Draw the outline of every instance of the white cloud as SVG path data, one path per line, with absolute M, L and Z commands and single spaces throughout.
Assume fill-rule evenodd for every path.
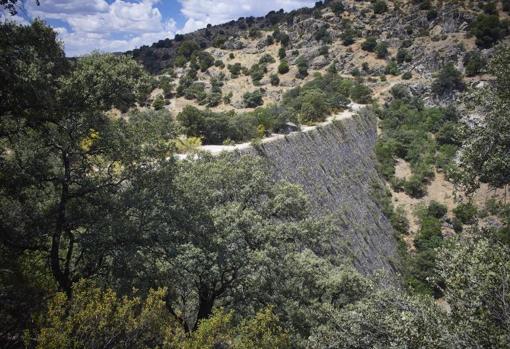
M 26 14 L 32 19 L 39 18 L 61 22 L 55 28 L 63 42 L 68 56 L 76 56 L 85 54 L 97 49 L 103 51 L 125 51 L 144 45 L 148 45 L 165 38 L 172 38 L 176 32 L 187 33 L 204 27 L 208 24 L 220 24 L 241 17 L 266 15 L 269 11 L 282 9 L 288 11 L 306 6 L 313 6 L 316 0 L 160 0 L 162 1 L 179 1 L 182 7 L 181 12 L 186 19 L 184 26 L 178 29 L 174 20 L 164 18 L 157 7 L 159 0 L 116 0 L 108 2 L 104 0 L 45 0 L 40 2 L 40 6 L 36 6 L 34 1 L 29 1 L 25 3 Z M 11 20 L 21 23 L 28 24 L 23 17 L 17 16 L 3 15 L 0 10 L 0 21 Z
M 180 32 L 187 33 L 204 27 L 208 24 L 220 24 L 240 17 L 257 16 L 261 16 L 266 14 L 272 10 L 278 10 L 282 8 L 286 11 L 290 11 L 296 9 L 307 6 L 314 6 L 315 0 L 216 0 L 179 0 L 182 6 L 181 12 L 188 19 Z
M 71 56 L 82 55 L 90 52 L 95 49 L 103 51 L 125 51 L 169 37 L 173 37 L 177 29 L 175 21 L 171 19 L 165 21 L 159 10 L 155 6 L 158 0 L 143 0 L 136 2 L 130 2 L 122 0 L 116 0 L 110 4 L 103 0 L 46 0 L 39 6 L 31 5 L 27 7 L 29 15 L 33 18 L 39 17 L 45 19 L 56 19 L 64 22 L 69 26 L 69 30 L 62 27 L 58 29 L 61 38 L 64 42 L 66 53 Z

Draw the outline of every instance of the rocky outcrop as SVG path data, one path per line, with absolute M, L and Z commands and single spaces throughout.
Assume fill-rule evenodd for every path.
M 374 119 L 363 113 L 363 115 L 336 121 L 309 131 L 293 133 L 273 141 L 238 151 L 241 153 L 264 157 L 269 163 L 274 177 L 296 183 L 303 187 L 311 199 L 315 215 L 333 215 L 339 230 L 336 247 L 338 253 L 348 258 L 359 271 L 365 274 L 372 274 L 378 270 L 387 271 L 389 282 L 395 283 L 398 267 L 397 245 L 392 227 L 373 197 L 374 186 L 381 186 L 382 182 L 376 171 L 373 151 L 376 138 L 376 127 Z

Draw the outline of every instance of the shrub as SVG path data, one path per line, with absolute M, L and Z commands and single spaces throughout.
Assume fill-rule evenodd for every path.
M 250 72 L 250 74 L 252 81 L 254 85 L 258 85 L 263 77 L 267 70 L 266 66 L 262 64 L 255 64 L 251 67 Z
M 194 52 L 200 50 L 200 48 L 196 42 L 191 40 L 187 40 L 182 42 L 177 50 L 177 55 L 183 56 L 188 59 L 190 59 Z
M 402 79 L 404 80 L 408 80 L 412 79 L 412 73 L 410 72 L 404 72 L 406 73 L 402 74 Z
M 283 47 L 287 47 L 288 46 L 290 42 L 290 38 L 288 34 L 284 33 L 283 33 L 279 36 L 279 40 L 281 44 Z
M 377 56 L 377 58 L 383 59 L 387 57 L 388 53 L 388 44 L 385 42 L 379 42 L 375 48 L 375 52 Z
M 336 14 L 337 16 L 344 12 L 345 11 L 345 7 L 343 3 L 341 2 L 333 2 L 331 6 L 332 12 Z
M 280 82 L 280 80 L 278 76 L 279 75 L 273 74 L 272 74 L 270 79 L 271 85 L 276 86 L 278 86 Z
M 230 63 L 227 67 L 232 76 L 232 78 L 237 78 L 239 75 L 241 71 L 242 67 L 240 63 L 235 63 L 234 65 L 230 65 Z
M 423 0 L 420 2 L 419 9 L 422 10 L 427 10 L 431 9 L 432 5 L 430 1 L 431 0 Z
M 304 58 L 302 57 L 300 57 L 296 62 L 297 64 L 298 72 L 296 76 L 301 79 L 304 79 L 308 74 L 308 64 Z
M 305 92 L 301 98 L 301 107 L 299 113 L 299 121 L 302 123 L 312 123 L 318 121 L 322 121 L 329 110 L 327 102 L 327 97 L 325 93 L 319 90 L 310 90 Z
M 198 102 L 204 102 L 207 96 L 204 83 L 198 82 L 193 82 L 189 87 L 184 90 L 184 97 L 191 100 L 196 98 Z
M 398 85 L 394 85 L 391 89 L 390 92 L 395 99 L 406 99 L 410 97 L 410 92 L 409 88 L 405 85 L 401 84 L 396 84 Z
M 393 213 L 390 218 L 391 222 L 391 224 L 396 231 L 402 234 L 406 234 L 409 230 L 409 221 L 406 216 L 405 211 L 400 207 L 393 212 Z
M 280 74 L 285 74 L 289 72 L 289 66 L 287 61 L 286 60 L 282 60 L 279 65 L 278 68 L 279 75 Z
M 435 201 L 431 201 L 427 209 L 427 214 L 436 218 L 439 219 L 443 218 L 446 214 L 447 212 L 447 208 L 446 206 Z
M 508 30 L 508 26 L 505 22 L 501 22 L 497 15 L 490 15 L 480 14 L 477 18 L 473 23 L 470 29 L 470 33 L 476 37 L 476 43 L 479 47 L 484 48 L 488 48 L 492 47 L 495 43 L 501 39 L 506 35 Z
M 315 40 L 320 41 L 321 41 L 326 44 L 328 44 L 332 42 L 332 40 L 329 32 L 328 31 L 328 26 L 323 24 L 315 34 L 314 36 Z
M 414 198 L 420 198 L 424 196 L 425 194 L 425 190 L 423 182 L 422 184 L 422 179 L 421 177 L 416 175 L 412 175 L 410 179 L 405 181 L 403 185 L 403 190 L 404 188 L 405 193 Z
M 203 111 L 191 106 L 186 106 L 182 112 L 177 115 L 177 119 L 187 137 L 198 137 L 204 140 L 204 144 L 222 144 L 226 139 L 230 139 L 234 141 L 245 141 L 253 138 L 257 136 L 257 120 L 252 114 L 242 114 L 238 115 L 234 114 L 219 113 L 215 113 L 208 110 Z
M 341 35 L 342 42 L 344 46 L 349 46 L 353 44 L 355 41 L 356 33 L 350 26 L 348 27 L 347 27 Z
M 324 76 L 320 76 L 300 87 L 294 88 L 283 95 L 283 106 L 288 110 L 289 120 L 292 120 L 292 116 L 298 114 L 300 122 L 314 122 L 319 120 L 323 120 L 326 115 L 332 112 L 346 107 L 349 101 L 348 97 L 352 85 L 352 81 L 340 77 L 336 74 L 327 74 Z
M 253 92 L 246 92 L 243 96 L 243 100 L 245 104 L 246 107 L 250 108 L 254 108 L 263 105 L 263 103 L 262 94 L 260 90 L 257 90 Z
M 412 61 L 412 56 L 410 52 L 406 49 L 401 47 L 397 52 L 396 59 L 399 64 L 406 62 L 409 63 Z
M 460 220 L 463 224 L 472 224 L 475 222 L 477 214 L 477 209 L 475 205 L 474 206 L 471 202 L 467 202 L 469 203 L 460 204 L 453 210 L 453 214 L 454 212 L 456 218 Z
M 222 48 L 226 41 L 226 39 L 223 35 L 219 35 L 215 37 L 212 43 L 212 46 L 218 48 Z
M 174 63 L 174 65 L 177 67 L 184 67 L 188 61 L 187 58 L 181 55 L 179 55 L 175 58 Z
M 412 46 L 413 42 L 411 39 L 405 39 L 407 40 L 403 40 L 401 44 L 401 48 L 406 49 L 404 48 L 408 48 Z
M 275 63 L 275 59 L 269 54 L 264 54 L 259 60 L 259 64 L 266 64 Z
M 235 57 L 234 53 L 230 53 L 229 56 L 230 59 L 234 59 Z
M 329 52 L 329 47 L 325 45 L 326 46 L 322 46 L 319 50 L 319 54 L 322 55 L 327 56 Z
M 255 28 L 252 28 L 250 29 L 248 34 L 250 38 L 254 39 L 255 38 L 259 38 L 261 35 L 259 30 Z
M 268 35 L 266 38 L 266 45 L 269 46 L 273 45 L 274 43 L 274 38 L 272 36 Z
M 286 56 L 286 51 L 284 47 L 280 47 L 279 52 L 278 50 L 278 55 L 280 59 L 281 60 L 285 58 Z
M 223 96 L 223 102 L 228 105 L 229 103 L 230 105 L 233 95 L 233 94 L 234 93 L 230 92 L 229 93 Z
M 207 52 L 201 52 L 197 53 L 198 63 L 201 71 L 203 72 L 207 71 L 208 68 L 214 65 L 215 61 L 213 56 Z
M 375 14 L 381 14 L 387 11 L 388 9 L 386 2 L 382 0 L 377 0 L 373 5 L 372 7 Z
M 165 97 L 170 98 L 172 94 L 172 89 L 173 91 L 174 86 L 172 82 L 171 78 L 170 78 L 166 76 L 161 76 L 159 79 L 159 87 L 163 90 L 164 96 Z
M 397 64 L 396 61 L 392 60 L 387 64 L 387 65 L 385 69 L 385 74 L 388 74 L 396 76 L 400 74 L 399 69 Z
M 427 13 L 427 20 L 430 21 L 431 21 L 437 18 L 438 14 L 437 10 L 435 9 L 430 9 Z
M 162 110 L 165 105 L 165 101 L 162 95 L 158 95 L 155 99 L 152 105 L 155 110 Z
M 357 103 L 363 104 L 367 104 L 371 102 L 371 97 L 372 91 L 367 86 L 357 83 L 355 84 L 354 84 L 350 90 L 350 95 L 353 101 Z
M 437 95 L 443 95 L 448 94 L 456 90 L 461 91 L 464 89 L 464 85 L 461 73 L 456 69 L 452 63 L 449 63 L 440 71 L 437 77 L 434 81 L 432 85 L 432 91 Z
M 460 143 L 458 128 L 456 124 L 452 122 L 446 122 L 438 131 L 436 134 L 436 140 L 440 145 L 451 144 L 456 145 L 460 145 L 461 141 Z
M 375 37 L 369 37 L 361 44 L 361 48 L 366 51 L 371 52 L 373 52 L 375 49 L 377 45 L 377 41 Z
M 213 92 L 207 97 L 206 102 L 207 106 L 210 107 L 214 107 L 220 104 L 220 103 L 222 99 L 222 94 L 217 92 Z
M 487 62 L 486 61 L 477 50 L 466 54 L 464 58 L 464 61 L 466 76 L 470 77 L 475 76 L 479 74 L 483 71 L 486 66 Z
M 214 65 L 219 68 L 223 69 L 225 66 L 224 62 L 223 61 L 218 59 L 218 60 L 215 61 Z

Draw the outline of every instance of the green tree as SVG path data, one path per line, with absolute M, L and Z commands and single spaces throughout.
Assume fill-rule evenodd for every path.
M 279 74 L 286 74 L 289 70 L 289 66 L 287 61 L 285 60 L 281 60 L 280 65 L 279 63 L 278 70 Z
M 152 105 L 155 110 L 159 110 L 163 109 L 165 105 L 165 101 L 163 96 L 162 95 L 158 95 L 155 99 Z
M 377 45 L 377 39 L 374 37 L 369 37 L 361 44 L 361 48 L 366 51 L 373 52 L 375 49 Z
M 469 52 L 465 55 L 464 60 L 464 61 L 466 76 L 470 77 L 475 76 L 481 73 L 486 67 L 487 63 L 485 59 L 484 59 L 478 51 L 472 51 L 474 52 Z
M 146 75 L 141 67 L 129 58 L 122 56 L 92 54 L 77 61 L 71 72 L 58 76 L 57 89 L 51 85 L 42 90 L 52 92 L 50 103 L 54 103 L 54 108 L 45 121 L 33 127 L 20 120 L 16 125 L 7 118 L 2 118 L 2 128 L 10 135 L 2 138 L 2 152 L 8 151 L 9 156 L 3 158 L 1 184 L 2 243 L 10 245 L 17 240 L 16 247 L 22 250 L 35 249 L 47 254 L 51 272 L 60 289 L 70 293 L 72 284 L 79 278 L 95 275 L 105 266 L 107 255 L 114 249 L 112 237 L 114 233 L 111 221 L 119 212 L 115 203 L 125 188 L 125 183 L 137 173 L 142 163 L 165 157 L 169 149 L 159 149 L 151 143 L 157 135 L 169 136 L 168 126 L 162 128 L 149 138 L 141 140 L 142 133 L 135 136 L 133 132 L 147 116 L 135 115 L 132 123 L 111 119 L 106 113 L 113 107 L 126 108 L 143 99 L 147 90 Z M 16 110 L 3 110 L 8 115 L 18 115 Z M 162 126 L 156 122 L 146 130 L 151 129 Z M 139 147 L 143 141 L 148 143 L 146 148 Z M 28 58 L 21 56 L 18 63 Z M 13 84 L 22 82 L 14 78 Z
M 256 90 L 252 92 L 246 92 L 243 96 L 243 100 L 245 103 L 246 107 L 250 108 L 254 108 L 263 104 L 263 98 L 262 94 L 260 90 Z
M 266 243 L 273 233 L 272 225 L 275 229 L 302 217 L 307 206 L 303 194 L 292 186 L 282 184 L 276 185 L 267 180 L 264 168 L 257 158 L 244 157 L 232 165 L 233 158 L 227 156 L 217 159 L 205 154 L 200 154 L 196 160 L 182 162 L 176 182 L 177 189 L 182 193 L 180 215 L 181 226 L 168 231 L 161 238 L 165 243 L 158 247 L 160 263 L 159 271 L 146 270 L 147 274 L 154 282 L 158 280 L 169 287 L 170 296 L 169 305 L 176 316 L 188 330 L 196 328 L 199 321 L 210 316 L 214 305 L 226 297 L 234 296 L 235 290 L 251 280 L 249 275 L 256 269 L 258 254 L 266 248 Z
M 375 14 L 381 14 L 387 11 L 388 9 L 387 3 L 383 0 L 378 0 L 376 1 L 375 1 L 372 7 Z
M 152 347 L 164 342 L 165 330 L 172 325 L 173 318 L 166 312 L 164 299 L 167 291 L 161 289 L 149 292 L 147 298 L 143 300 L 139 297 L 120 297 L 112 289 L 102 290 L 85 282 L 80 282 L 73 287 L 74 291 L 72 300 L 64 293 L 59 293 L 50 301 L 47 313 L 37 336 L 37 348 L 61 348 L 65 347 L 80 348 L 90 348 L 109 347 L 114 348 L 137 347 Z
M 296 62 L 298 68 L 298 72 L 296 76 L 301 79 L 304 79 L 307 75 L 308 77 L 308 62 L 303 58 L 305 57 L 299 57 Z
M 388 44 L 385 42 L 379 42 L 375 48 L 374 50 L 376 54 L 377 58 L 382 59 L 386 58 L 388 55 Z
M 285 58 L 286 58 L 286 51 L 284 47 L 280 47 L 279 52 L 278 50 L 278 55 L 281 61 L 282 60 Z
M 270 78 L 271 85 L 276 86 L 278 86 L 280 82 L 280 80 L 277 74 L 272 74 Z
M 469 235 L 455 237 L 448 245 L 441 249 L 438 255 L 437 282 L 444 283 L 444 296 L 451 309 L 450 316 L 455 327 L 456 342 L 466 347 L 505 347 L 510 341 L 510 337 L 508 329 L 510 325 L 510 293 L 509 288 L 510 252 L 507 246 L 493 240 L 488 232 L 473 232 Z
M 487 48 L 491 47 L 500 40 L 507 34 L 508 30 L 508 24 L 505 22 L 501 22 L 497 14 L 488 15 L 484 14 L 480 14 L 472 24 L 470 30 L 471 34 L 473 34 L 476 38 L 476 44 L 481 48 Z
M 462 74 L 456 69 L 452 63 L 450 63 L 443 67 L 436 78 L 433 82 L 432 86 L 432 90 L 435 94 L 440 96 L 448 94 L 454 91 L 462 91 L 465 86 L 463 80 Z
M 504 187 L 510 184 L 510 98 L 510 70 L 507 63 L 510 58 L 510 49 L 504 45 L 498 49 L 488 71 L 496 77 L 494 86 L 488 87 L 477 99 L 477 105 L 483 109 L 485 116 L 484 123 L 468 130 L 463 143 L 464 150 L 461 157 L 461 162 L 457 174 L 457 182 L 463 185 L 471 192 L 477 188 L 480 182 L 486 183 L 495 188 Z

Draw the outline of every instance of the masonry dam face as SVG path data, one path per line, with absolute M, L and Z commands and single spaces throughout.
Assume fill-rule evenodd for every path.
M 352 261 L 356 269 L 365 275 L 369 275 L 381 270 L 386 271 L 386 280 L 395 283 L 398 271 L 398 257 L 397 244 L 392 226 L 373 197 L 374 186 L 382 187 L 383 183 L 375 167 L 376 120 L 366 113 L 362 112 L 350 118 L 335 121 L 306 132 L 296 132 L 270 142 L 240 150 L 240 154 L 248 154 L 265 158 L 268 162 L 275 179 L 284 180 L 301 185 L 309 196 L 314 214 L 319 215 L 332 214 L 339 227 L 340 232 L 336 243 L 337 251 Z

